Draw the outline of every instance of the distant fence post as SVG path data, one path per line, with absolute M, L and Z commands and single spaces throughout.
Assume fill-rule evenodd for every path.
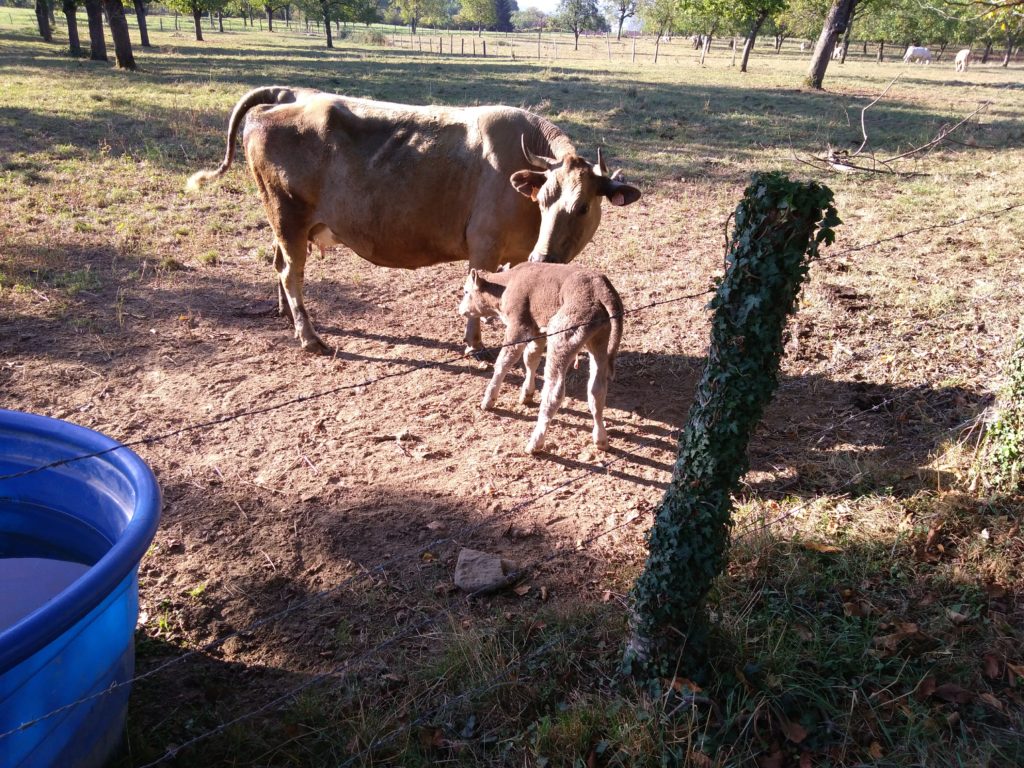
M 636 37 L 635 34 L 632 38 L 632 55 L 631 62 L 634 63 L 636 62 Z
M 612 57 L 610 43 L 610 33 L 606 31 L 606 38 L 607 56 L 609 61 L 611 61 Z
M 705 57 L 710 48 L 711 40 L 710 35 L 706 36 L 704 44 L 701 50 L 700 64 L 703 66 L 705 61 Z
M 486 58 L 487 54 L 487 49 L 486 40 L 482 40 L 482 56 Z
M 476 54 L 476 40 L 474 37 L 472 40 L 472 54 L 475 58 Z
M 464 38 L 460 38 L 461 44 L 460 51 L 460 55 L 464 56 L 465 54 L 465 40 Z
M 736 54 L 737 48 L 735 36 L 732 40 L 731 45 L 732 53 L 730 66 L 734 68 L 736 61 Z
M 159 28 L 162 33 L 163 31 L 163 24 L 162 17 L 158 19 L 159 23 Z
M 538 29 L 537 36 L 537 59 L 540 60 L 542 55 L 541 46 L 542 44 L 541 31 L 542 30 Z
M 554 42 L 553 43 L 553 60 L 557 60 L 558 56 L 557 55 L 557 41 L 556 41 Z

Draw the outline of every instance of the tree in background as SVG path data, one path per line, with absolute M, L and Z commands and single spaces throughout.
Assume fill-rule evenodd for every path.
M 326 47 L 333 49 L 333 38 L 331 26 L 332 22 L 349 21 L 354 19 L 356 9 L 353 0 L 298 0 L 297 5 L 303 12 L 307 19 L 318 19 L 324 24 L 326 38 Z
M 122 69 L 135 70 L 136 68 L 127 22 L 125 16 L 122 0 L 103 0 L 114 44 L 116 66 Z
M 786 6 L 776 17 L 776 24 L 785 27 L 791 35 L 801 39 L 815 39 L 821 31 L 822 22 L 829 10 L 829 0 L 789 0 Z
M 87 14 L 90 37 L 90 59 L 98 61 L 108 61 L 107 51 L 105 43 L 103 18 L 101 4 L 101 0 L 83 0 Z
M 598 9 L 596 0 L 561 0 L 554 16 L 555 23 L 562 29 L 573 32 L 575 40 L 575 50 L 578 50 L 578 39 L 583 31 L 599 31 L 605 22 Z
M 513 28 L 511 20 L 513 14 L 518 11 L 518 3 L 514 0 L 496 0 L 496 7 L 497 17 L 496 30 L 500 32 L 510 32 Z
M 417 28 L 422 21 L 434 18 L 443 18 L 445 10 L 443 0 L 396 0 L 395 7 L 399 10 L 402 21 L 410 26 L 412 34 L 416 34 Z
M 273 32 L 273 17 L 274 13 L 285 8 L 289 4 L 285 2 L 272 2 L 268 1 L 263 3 L 263 8 L 266 18 L 268 26 L 268 31 Z
M 483 29 L 493 29 L 498 23 L 497 6 L 495 0 L 462 0 L 461 9 L 457 17 L 459 21 L 464 22 L 482 34 Z
M 146 9 L 145 0 L 134 0 L 134 7 L 138 26 L 140 34 L 140 42 L 143 48 L 148 48 L 152 47 L 148 36 L 148 29 L 146 21 Z
M 70 56 L 79 57 L 81 54 L 81 47 L 77 24 L 77 0 L 63 0 L 62 7 L 62 11 L 65 16 L 68 29 L 69 47 Z
M 549 23 L 549 17 L 542 11 L 533 7 L 530 7 L 513 13 L 511 20 L 513 27 L 517 30 L 537 30 L 546 28 Z
M 757 34 L 768 19 L 780 13 L 785 9 L 787 0 L 737 0 L 734 11 L 750 25 L 744 45 L 740 68 L 740 72 L 746 73 L 750 53 L 756 41 Z
M 656 46 L 660 41 L 661 37 L 672 32 L 675 27 L 679 9 L 678 0 L 641 0 L 638 4 L 638 13 L 644 28 L 656 35 Z
M 617 20 L 617 40 L 621 40 L 621 34 L 624 22 L 628 18 L 634 17 L 637 12 L 638 0 L 604 0 L 602 7 L 605 14 L 608 18 Z
M 225 6 L 225 0 L 165 0 L 165 4 L 171 9 L 191 16 L 194 22 L 195 36 L 196 41 L 203 41 L 202 28 L 202 14 L 220 10 Z
M 35 0 L 35 13 L 37 20 L 39 31 L 42 38 L 45 42 L 52 42 L 52 32 L 49 17 L 49 9 L 45 0 Z
M 823 79 L 839 36 L 844 34 L 851 21 L 858 0 L 834 0 L 827 14 L 812 55 L 811 62 L 805 82 L 808 87 L 821 90 L 823 86 Z

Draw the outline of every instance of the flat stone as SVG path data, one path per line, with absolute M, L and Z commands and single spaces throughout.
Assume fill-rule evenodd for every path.
M 468 593 L 485 592 L 505 586 L 507 575 L 514 570 L 514 564 L 495 555 L 467 548 L 462 548 L 459 553 L 454 576 L 454 584 L 460 589 Z

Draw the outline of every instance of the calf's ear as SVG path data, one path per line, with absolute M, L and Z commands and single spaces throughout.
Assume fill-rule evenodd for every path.
M 510 183 L 515 187 L 518 192 L 536 202 L 539 191 L 548 179 L 544 172 L 524 170 L 514 173 L 510 178 Z
M 600 194 L 608 198 L 611 203 L 616 206 L 624 206 L 635 202 L 641 198 L 641 192 L 637 187 L 611 178 L 602 178 L 600 190 Z

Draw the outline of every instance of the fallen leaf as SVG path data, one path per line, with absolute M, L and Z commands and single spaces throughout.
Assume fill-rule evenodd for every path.
M 935 697 L 950 703 L 964 704 L 973 700 L 977 696 L 974 693 L 954 683 L 946 683 L 937 687 L 932 694 Z
M 671 688 L 680 693 L 685 692 L 699 693 L 703 690 L 700 686 L 689 679 L 684 677 L 677 677 L 672 679 L 671 684 Z
M 1012 673 L 1011 678 L 1011 685 L 1016 685 L 1016 678 L 1024 679 L 1024 665 L 1018 664 L 1014 664 L 1007 662 L 1006 665 L 1007 669 Z
M 994 653 L 990 652 L 983 655 L 984 667 L 984 674 L 989 679 L 997 679 L 1001 676 L 1002 666 L 999 656 Z
M 780 727 L 788 740 L 796 744 L 800 743 L 808 736 L 808 731 L 798 723 L 791 721 L 783 716 L 780 719 Z
M 804 624 L 793 624 L 793 631 L 804 641 L 810 641 L 814 639 L 814 634 L 812 630 Z
M 532 588 L 532 586 L 527 584 L 523 584 L 514 588 L 513 590 L 516 595 L 522 597 L 528 594 Z
M 425 749 L 439 749 L 443 747 L 445 742 L 443 730 L 439 728 L 421 728 L 418 735 L 420 745 Z
M 964 624 L 969 621 L 969 615 L 958 610 L 963 607 L 958 605 L 952 608 L 946 608 L 946 615 L 953 624 L 959 626 Z
M 757 761 L 759 768 L 782 768 L 784 758 L 784 754 L 781 749 L 776 748 L 771 754 L 760 756 Z
M 922 680 L 914 694 L 916 700 L 922 702 L 929 698 L 936 689 L 937 685 L 934 676 L 928 676 Z
M 869 747 L 868 752 L 869 756 L 876 760 L 880 759 L 885 755 L 881 744 L 877 741 L 872 741 Z
M 995 695 L 989 692 L 983 692 L 978 697 L 979 699 L 989 706 L 1001 712 L 1003 711 L 1003 705 Z
M 710 768 L 713 764 L 712 759 L 704 753 L 699 751 L 693 751 L 689 753 L 689 759 L 688 763 L 696 768 Z
M 910 622 L 900 622 L 895 625 L 897 631 L 891 633 L 886 635 L 875 637 L 872 642 L 874 646 L 884 651 L 891 653 L 895 653 L 901 643 L 913 639 L 921 639 L 925 636 L 920 632 L 917 624 Z
M 608 603 L 612 598 L 612 592 L 609 590 L 605 590 L 602 594 L 602 602 Z

